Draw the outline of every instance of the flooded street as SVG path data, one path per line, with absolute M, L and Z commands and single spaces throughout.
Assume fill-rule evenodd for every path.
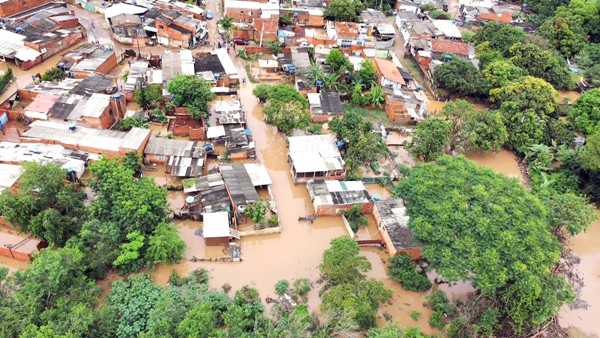
M 581 260 L 580 264 L 576 268 L 585 283 L 581 293 L 581 299 L 588 303 L 588 308 L 584 309 L 572 310 L 565 306 L 560 313 L 559 320 L 560 325 L 564 327 L 574 327 L 589 336 L 594 337 L 600 337 L 600 326 L 597 319 L 600 318 L 600 240 L 600 218 L 592 223 L 587 232 L 581 233 L 570 241 L 569 246 L 573 251 Z

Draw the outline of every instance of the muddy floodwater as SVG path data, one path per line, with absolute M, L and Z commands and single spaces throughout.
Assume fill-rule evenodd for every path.
M 464 154 L 467 158 L 481 166 L 489 168 L 499 173 L 505 174 L 509 177 L 518 179 L 522 181 L 523 180 L 516 156 L 514 153 L 506 149 L 502 149 L 498 152 L 483 153 L 477 152 L 471 152 Z
M 573 251 L 582 260 L 576 269 L 584 280 L 584 286 L 581 291 L 581 299 L 588 303 L 587 309 L 572 310 L 566 306 L 561 310 L 559 324 L 564 327 L 574 327 L 588 336 L 593 337 L 600 337 L 600 323 L 599 325 L 600 314 L 600 218 L 592 223 L 587 232 L 581 233 L 571 240 L 569 246 Z

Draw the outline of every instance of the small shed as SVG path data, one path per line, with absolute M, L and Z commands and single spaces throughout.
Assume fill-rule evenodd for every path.
M 229 213 L 225 211 L 219 211 L 221 212 L 203 213 L 203 235 L 206 245 L 213 246 L 228 244 L 231 238 L 236 236 L 230 227 Z

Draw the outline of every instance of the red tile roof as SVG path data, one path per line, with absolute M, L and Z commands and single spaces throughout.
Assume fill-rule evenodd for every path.
M 467 43 L 455 41 L 437 40 L 431 41 L 432 48 L 432 52 L 437 53 L 450 53 L 462 56 L 469 56 L 469 48 Z
M 401 75 L 398 69 L 392 61 L 381 59 L 375 58 L 374 60 L 377 67 L 382 75 L 387 79 L 391 81 L 399 83 L 405 85 L 406 83 L 404 79 Z
M 488 21 L 492 21 L 504 23 L 509 23 L 512 19 L 512 13 L 508 12 L 503 12 L 505 13 L 484 13 L 479 15 L 478 18 L 479 20 Z
M 357 24 L 352 22 L 336 22 L 335 25 L 335 30 L 338 36 L 338 38 L 347 38 L 358 37 L 359 33 L 359 28 Z

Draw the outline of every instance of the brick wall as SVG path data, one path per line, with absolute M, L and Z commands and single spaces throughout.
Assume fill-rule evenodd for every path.
M 255 19 L 259 19 L 261 11 L 256 9 L 240 8 L 226 8 L 226 16 L 233 18 L 235 22 L 242 23 L 253 23 Z
M 328 205 L 314 206 L 317 216 L 338 216 L 343 211 L 349 211 L 353 208 L 354 204 L 347 205 Z M 374 202 L 369 202 L 367 203 L 361 204 L 361 209 L 364 214 L 373 214 Z
M 115 53 L 113 52 L 110 57 L 105 60 L 96 70 L 96 72 L 104 74 L 108 74 L 107 75 L 111 73 L 113 69 L 117 67 L 117 59 Z
M 69 20 L 63 20 L 59 21 L 54 19 L 55 18 L 50 17 L 49 19 L 55 22 L 60 25 L 61 29 L 76 28 L 79 26 L 79 20 L 76 18 Z
M 36 7 L 52 2 L 52 0 L 7 0 L 7 1 L 0 3 L 0 17 L 6 17 L 23 12 Z
M 389 120 L 394 123 L 406 123 L 410 120 L 410 116 L 408 115 L 403 102 L 398 101 L 390 99 L 389 96 L 386 96 L 385 109 Z

